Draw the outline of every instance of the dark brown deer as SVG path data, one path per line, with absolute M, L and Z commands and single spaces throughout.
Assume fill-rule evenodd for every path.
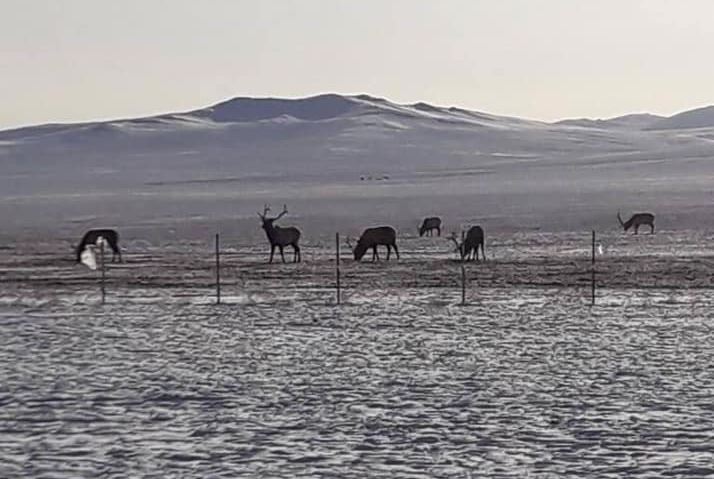
M 119 262 L 122 262 L 121 253 L 118 244 L 119 235 L 115 229 L 92 229 L 86 232 L 76 249 L 76 261 L 81 263 L 81 255 L 87 245 L 93 246 L 97 245 L 99 238 L 103 238 L 112 250 L 112 263 L 118 255 Z
M 624 231 L 628 231 L 632 227 L 634 227 L 634 234 L 638 234 L 638 230 L 640 226 L 645 225 L 650 226 L 650 234 L 654 234 L 655 228 L 654 224 L 655 216 L 650 213 L 636 213 L 631 216 L 627 221 L 623 222 L 619 211 L 618 209 L 617 217 L 619 222 L 624 229 Z
M 472 226 L 468 231 L 462 243 L 459 243 L 455 233 L 454 233 L 448 238 L 453 241 L 461 257 L 461 260 L 473 260 L 475 254 L 475 259 L 479 261 L 478 249 L 481 248 L 481 254 L 484 261 L 486 260 L 484 246 L 484 230 L 479 226 Z
M 372 248 L 373 252 L 372 261 L 379 260 L 377 245 L 383 245 L 387 247 L 387 259 L 388 261 L 393 247 L 398 260 L 399 258 L 399 252 L 396 243 L 396 230 L 390 226 L 381 226 L 379 227 L 367 228 L 362 234 L 354 249 L 348 239 L 348 244 L 353 251 L 355 261 L 360 261 L 368 249 Z
M 262 227 L 265 231 L 271 247 L 269 263 L 273 262 L 274 253 L 276 248 L 278 248 L 281 256 L 282 262 L 285 263 L 284 252 L 284 246 L 292 246 L 294 251 L 293 258 L 293 262 L 301 262 L 301 251 L 298 242 L 302 233 L 295 227 L 287 227 L 283 228 L 272 224 L 289 212 L 285 204 L 283 210 L 278 216 L 271 218 L 267 217 L 267 213 L 270 211 L 270 207 L 266 203 L 263 213 L 257 213 L 262 222 Z
M 440 236 L 441 232 L 441 226 L 442 220 L 438 217 L 426 217 L 419 228 L 419 232 L 420 238 L 426 234 L 429 236 L 433 236 L 433 230 L 437 230 L 437 235 Z

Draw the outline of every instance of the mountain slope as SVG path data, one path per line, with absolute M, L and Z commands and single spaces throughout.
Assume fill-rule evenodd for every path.
M 712 105 L 683 112 L 660 120 L 650 125 L 650 129 L 659 130 L 684 129 L 701 128 L 714 127 L 714 105 Z
M 557 125 L 568 126 L 575 126 L 587 128 L 607 129 L 616 128 L 623 128 L 640 130 L 650 127 L 657 122 L 665 118 L 661 116 L 644 113 L 632 114 L 606 119 L 589 119 L 585 118 L 579 119 L 569 119 L 556 122 Z
M 253 220 L 255 205 L 273 201 L 296 202 L 312 215 L 359 216 L 370 222 L 407 218 L 446 209 L 463 218 L 489 216 L 500 219 L 501 224 L 560 225 L 589 224 L 588 210 L 604 208 L 609 219 L 617 208 L 656 209 L 660 211 L 683 204 L 689 208 L 711 203 L 711 180 L 714 174 L 714 128 L 681 129 L 700 122 L 679 121 L 676 129 L 650 129 L 650 125 L 666 121 L 648 114 L 628 115 L 607 120 L 573 120 L 552 124 L 423 103 L 399 104 L 367 95 L 349 96 L 331 94 L 299 99 L 236 98 L 197 110 L 141 118 L 63 125 L 43 125 L 0 132 L 0 221 L 6 229 L 59 225 L 85 218 L 99 218 L 103 224 L 136 225 L 221 214 L 227 217 L 242 213 Z

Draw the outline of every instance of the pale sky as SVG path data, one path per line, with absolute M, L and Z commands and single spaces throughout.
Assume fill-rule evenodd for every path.
M 135 116 L 200 108 L 234 96 L 300 97 L 328 92 L 366 93 L 404 103 L 424 101 L 445 106 L 455 105 L 492 113 L 547 120 L 575 117 L 607 117 L 636 112 L 669 114 L 714 103 L 714 0 L 389 0 L 0 0 L 0 128 L 39 123 L 81 121 Z

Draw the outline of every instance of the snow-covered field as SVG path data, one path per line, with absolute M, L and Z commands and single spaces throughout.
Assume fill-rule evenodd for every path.
M 714 411 L 711 400 L 714 389 L 714 258 L 711 253 L 712 232 L 670 230 L 636 237 L 609 230 L 598 237 L 605 255 L 598 257 L 598 306 L 589 308 L 589 232 L 487 234 L 488 263 L 468 265 L 468 305 L 460 306 L 458 267 L 446 239 L 401 235 L 402 258 L 399 262 L 354 264 L 345 252 L 343 266 L 344 305 L 334 306 L 332 246 L 328 238 L 305 245 L 303 265 L 267 265 L 265 247 L 258 242 L 242 247 L 226 239 L 223 275 L 224 305 L 213 305 L 211 242 L 126 242 L 126 263 L 109 267 L 107 305 L 99 304 L 96 274 L 72 263 L 69 249 L 57 251 L 57 241 L 3 242 L 0 253 L 0 477 L 126 477 L 130 476 L 257 477 L 711 477 L 713 473 Z
M 703 108 L 666 118 L 643 114 L 604 120 L 576 119 L 551 124 L 421 103 L 402 105 L 370 96 L 325 95 L 297 100 L 238 98 L 195 111 L 144 118 L 69 125 L 47 125 L 0 131 L 0 477 L 544 477 L 713 477 L 714 309 L 714 182 L 714 107 Z M 334 305 L 334 232 L 356 237 L 364 227 L 388 223 L 399 229 L 400 261 L 354 264 L 345 249 L 342 276 L 344 305 Z M 416 238 L 417 223 L 430 214 L 444 217 L 445 235 L 476 223 L 485 227 L 487 263 L 468 265 L 468 305 L 460 306 L 460 267 L 446 238 Z M 97 274 L 73 263 L 73 246 L 91 227 L 117 227 L 127 262 L 108 269 L 107 304 L 100 304 Z M 266 203 L 290 209 L 280 223 L 301 228 L 304 264 L 267 265 L 266 241 L 255 214 Z M 657 225 L 656 235 L 624 235 L 615 218 L 618 212 L 653 211 Z M 590 308 L 590 231 L 596 229 L 603 252 L 597 262 L 598 306 Z M 213 234 L 221 233 L 223 305 L 214 305 Z

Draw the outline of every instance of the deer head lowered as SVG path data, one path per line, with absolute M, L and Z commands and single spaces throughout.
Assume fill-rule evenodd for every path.
M 262 213 L 257 213 L 262 222 L 262 227 L 265 231 L 271 247 L 270 257 L 269 262 L 272 263 L 274 255 L 275 249 L 278 248 L 281 256 L 282 262 L 285 263 L 284 252 L 284 247 L 289 245 L 294 249 L 293 262 L 301 262 L 301 252 L 298 244 L 301 234 L 300 230 L 295 227 L 286 227 L 284 228 L 274 225 L 274 222 L 278 220 L 288 213 L 287 207 L 285 204 L 282 212 L 275 217 L 269 218 L 267 215 L 270 210 L 270 206 L 266 204 Z
M 352 249 L 355 261 L 360 261 L 368 249 L 372 249 L 373 252 L 372 261 L 379 260 L 377 245 L 383 245 L 387 247 L 387 260 L 389 260 L 391 253 L 391 249 L 393 248 L 399 260 L 399 252 L 396 243 L 396 230 L 390 226 L 379 226 L 381 227 L 368 228 L 364 230 L 357 243 L 354 248 L 349 238 L 347 238 L 347 245 Z
M 628 220 L 623 222 L 621 215 L 618 209 L 617 217 L 620 224 L 624 229 L 624 231 L 628 231 L 632 227 L 634 227 L 634 234 L 638 234 L 638 230 L 640 226 L 645 225 L 649 226 L 651 231 L 650 233 L 654 235 L 655 228 L 654 224 L 655 216 L 651 213 L 636 213 L 631 216 Z
M 441 233 L 441 218 L 437 217 L 428 217 L 424 218 L 421 224 L 418 229 L 419 235 L 420 237 L 426 234 L 430 236 L 433 235 L 433 231 L 436 230 L 439 237 Z
M 462 260 L 473 260 L 475 254 L 475 259 L 479 261 L 478 249 L 481 248 L 481 254 L 484 261 L 485 261 L 484 239 L 484 230 L 479 226 L 472 226 L 467 233 L 464 239 L 460 244 L 454 231 L 448 239 L 454 242 Z

